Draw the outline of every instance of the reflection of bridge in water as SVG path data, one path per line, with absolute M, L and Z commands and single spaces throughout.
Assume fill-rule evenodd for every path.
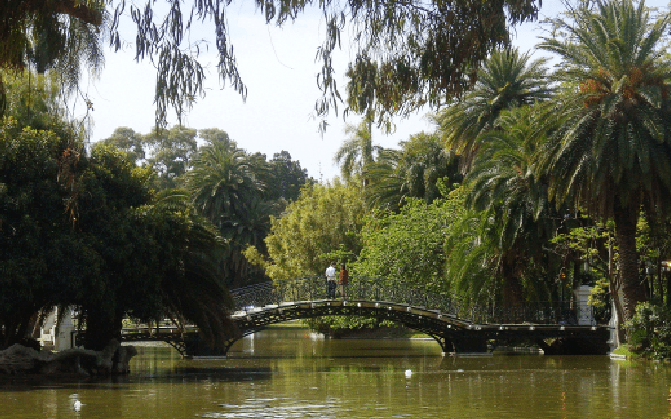
M 326 284 L 323 278 L 312 277 L 256 284 L 231 291 L 236 303 L 232 317 L 242 336 L 228 339 L 224 348 L 218 348 L 214 354 L 224 355 L 238 339 L 263 329 L 269 325 L 290 320 L 336 315 L 361 316 L 393 321 L 404 326 L 427 334 L 439 343 L 444 354 L 452 352 L 486 352 L 488 343 L 495 345 L 524 342 L 537 344 L 547 352 L 554 350 L 544 340 L 558 337 L 563 353 L 606 354 L 608 350 L 609 327 L 604 324 L 608 319 L 593 320 L 591 307 L 565 303 L 530 303 L 499 305 L 491 303 L 473 304 L 448 294 L 414 288 L 389 287 L 374 278 L 352 278 L 348 287 L 346 299 L 326 299 Z M 211 354 L 195 343 L 165 336 L 182 354 L 199 355 Z

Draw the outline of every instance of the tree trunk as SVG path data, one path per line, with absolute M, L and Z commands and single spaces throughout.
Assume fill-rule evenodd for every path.
M 645 289 L 639 278 L 638 259 L 638 253 L 636 247 L 636 224 L 638 217 L 638 209 L 631 210 L 625 209 L 617 204 L 614 216 L 616 241 L 618 245 L 619 255 L 619 280 L 622 292 L 619 302 L 623 310 L 623 321 L 625 322 L 631 319 L 635 313 L 636 305 L 640 302 L 647 301 Z
M 502 276 L 504 280 L 502 295 L 503 298 L 502 305 L 505 309 L 507 319 L 505 320 L 514 323 L 525 320 L 521 317 L 518 317 L 519 313 L 523 312 L 524 307 L 523 288 L 516 274 L 517 274 L 515 267 L 516 263 L 515 257 L 508 256 L 504 256 L 500 267 Z
M 663 288 L 663 276 L 662 271 L 663 273 L 662 264 L 662 260 L 661 256 L 657 258 L 657 271 L 658 285 L 659 305 L 663 304 L 664 297 Z
M 94 350 L 103 350 L 109 344 L 112 339 L 116 339 L 121 342 L 121 333 L 123 316 L 115 315 L 113 319 L 105 310 L 94 310 L 90 309 L 86 311 L 86 329 L 84 341 L 84 348 Z
M 609 234 L 608 247 L 608 270 L 609 288 L 611 301 L 611 305 L 613 312 L 611 315 L 612 324 L 614 325 L 616 334 L 614 343 L 616 347 L 620 345 L 620 343 L 625 341 L 624 329 L 620 326 L 623 318 L 623 310 L 621 298 L 621 284 L 619 276 L 614 276 L 614 256 L 613 241 Z

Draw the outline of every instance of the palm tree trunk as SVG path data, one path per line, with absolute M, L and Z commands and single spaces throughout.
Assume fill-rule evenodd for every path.
M 633 317 L 637 304 L 647 300 L 644 287 L 639 278 L 638 261 L 638 253 L 636 249 L 636 224 L 638 217 L 638 209 L 626 209 L 616 204 L 614 215 L 616 241 L 618 245 L 619 255 L 619 279 L 621 286 L 622 293 L 616 297 L 621 298 L 620 304 L 623 309 L 624 321 L 628 321 Z

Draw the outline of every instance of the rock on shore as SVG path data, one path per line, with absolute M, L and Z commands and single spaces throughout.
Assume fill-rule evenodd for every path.
M 72 373 L 90 376 L 100 376 L 122 374 L 128 373 L 131 358 L 138 353 L 133 346 L 121 346 L 118 341 L 112 340 L 103 351 L 97 351 L 81 349 L 70 349 L 54 353 L 47 351 L 38 351 L 31 348 L 16 344 L 3 351 L 0 351 L 0 374 L 14 375 L 29 374 L 65 374 Z

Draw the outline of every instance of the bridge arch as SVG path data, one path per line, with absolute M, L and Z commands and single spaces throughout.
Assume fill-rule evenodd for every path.
M 453 315 L 445 314 L 435 310 L 431 310 L 421 307 L 415 307 L 404 303 L 382 302 L 354 300 L 325 300 L 285 302 L 279 305 L 265 306 L 261 308 L 249 307 L 245 310 L 238 311 L 231 317 L 241 332 L 241 336 L 230 338 L 227 342 L 225 352 L 240 338 L 261 330 L 270 325 L 291 320 L 306 319 L 334 315 L 354 315 L 392 321 L 410 328 L 427 334 L 436 340 L 440 345 L 443 353 L 458 351 L 480 352 L 486 350 L 485 340 L 467 336 L 471 330 L 475 330 L 470 322 L 458 319 Z
M 326 284 L 324 278 L 306 277 L 284 281 L 266 282 L 230 291 L 235 303 L 232 319 L 241 333 L 227 339 L 223 348 L 203 348 L 196 333 L 165 338 L 184 355 L 225 355 L 234 343 L 242 337 L 263 329 L 269 325 L 295 319 L 305 319 L 333 315 L 355 315 L 393 321 L 415 330 L 428 334 L 438 342 L 444 354 L 455 352 L 486 352 L 488 341 L 502 342 L 523 339 L 537 343 L 543 347 L 546 338 L 558 338 L 575 343 L 573 353 L 605 354 L 609 351 L 608 342 L 611 328 L 603 324 L 577 325 L 577 319 L 581 318 L 580 307 L 571 307 L 566 303 L 523 303 L 503 307 L 488 303 L 475 305 L 453 296 L 415 288 L 406 289 L 382 286 L 383 281 L 373 278 L 353 278 L 347 291 L 347 300 L 326 299 Z

